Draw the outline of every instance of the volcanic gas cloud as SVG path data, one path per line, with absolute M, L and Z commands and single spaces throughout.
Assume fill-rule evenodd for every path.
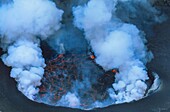
M 158 80 L 159 76 L 155 76 L 155 80 L 148 83 L 150 79 L 149 78 L 154 76 L 149 76 L 145 65 L 153 58 L 152 52 L 147 49 L 146 44 L 147 42 L 145 38 L 144 32 L 140 31 L 135 25 L 130 23 L 130 18 L 137 19 L 141 12 L 139 7 L 145 11 L 147 17 L 139 18 L 144 21 L 151 19 L 152 23 L 160 22 L 164 19 L 155 8 L 151 4 L 148 0 L 90 0 L 86 3 L 82 0 L 76 1 L 85 5 L 73 5 L 77 2 L 72 0 L 72 13 L 73 17 L 68 25 L 66 21 L 61 27 L 62 17 L 66 8 L 61 10 L 57 8 L 55 3 L 49 0 L 14 0 L 10 3 L 6 4 L 1 4 L 0 11 L 0 45 L 5 53 L 2 57 L 4 64 L 12 68 L 11 71 L 10 76 L 16 80 L 17 84 L 18 90 L 22 92 L 25 96 L 34 101 L 56 106 L 61 106 L 84 109 L 90 109 L 98 107 L 105 107 L 112 104 L 117 104 L 141 99 L 147 95 L 149 91 L 157 89 L 159 85 Z M 65 37 L 58 35 L 58 30 L 61 28 L 60 34 L 65 27 L 63 26 L 69 26 L 69 28 L 79 30 L 84 35 L 83 39 L 87 42 L 86 51 L 75 52 L 74 50 L 69 50 L 65 47 L 67 42 L 74 39 L 74 37 L 64 40 L 65 42 L 54 44 L 53 43 Z M 40 47 L 40 42 L 50 38 L 49 46 L 60 49 L 54 49 L 55 55 L 45 61 L 43 57 L 41 48 Z M 119 14 L 119 8 L 126 6 L 127 9 L 123 15 Z M 126 22 L 121 18 L 126 18 Z M 57 1 L 62 4 L 60 0 Z M 74 46 L 75 42 L 71 44 Z M 75 34 L 76 37 L 80 36 Z

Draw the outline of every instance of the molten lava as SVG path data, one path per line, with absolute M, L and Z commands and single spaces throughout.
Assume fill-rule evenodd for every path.
M 40 90 L 36 100 L 40 102 L 46 102 L 46 104 L 53 105 L 57 105 L 57 103 L 62 97 L 62 96 L 71 91 L 72 92 L 74 91 L 81 96 L 80 101 L 82 107 L 87 108 L 93 103 L 96 101 L 103 101 L 110 96 L 107 94 L 107 89 L 112 86 L 112 84 L 114 81 L 114 75 L 116 74 L 117 70 L 113 70 L 106 72 L 98 65 L 94 62 L 95 56 L 93 55 L 89 56 L 85 54 L 73 54 L 67 53 L 65 54 L 60 54 L 55 58 L 49 61 L 45 70 L 45 74 L 42 80 L 42 84 L 39 88 Z M 87 86 L 86 83 L 87 83 L 91 84 Z M 77 87 L 80 86 L 82 85 L 85 87 Z

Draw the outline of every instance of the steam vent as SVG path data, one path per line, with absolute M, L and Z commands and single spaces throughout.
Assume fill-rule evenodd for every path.
M 169 112 L 170 105 L 169 104 L 170 99 L 169 94 L 170 90 L 168 86 L 169 84 L 169 64 L 170 58 L 169 43 L 170 7 L 169 9 L 170 2 L 167 0 L 0 0 L 0 46 L 1 58 L 0 67 L 1 71 L 0 86 L 0 112 L 77 112 L 81 111 L 104 112 L 125 112 L 129 111 L 136 112 Z

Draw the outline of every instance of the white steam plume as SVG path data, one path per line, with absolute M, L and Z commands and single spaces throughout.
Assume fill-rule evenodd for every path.
M 79 99 L 74 93 L 68 92 L 66 95 L 62 96 L 62 98 L 58 101 L 58 105 L 61 106 L 69 107 L 76 108 L 80 106 L 80 100 Z
M 29 99 L 34 100 L 34 96 L 38 93 L 39 89 L 36 87 L 41 85 L 41 80 L 43 76 L 44 72 L 44 67 L 46 66 L 45 61 L 42 55 L 42 51 L 40 48 L 40 40 L 43 40 L 47 38 L 51 35 L 55 33 L 60 27 L 60 22 L 62 17 L 63 11 L 57 8 L 54 3 L 48 0 L 13 0 L 13 3 L 8 4 L 6 5 L 2 5 L 0 8 L 0 32 L 1 46 L 7 53 L 2 56 L 2 60 L 7 66 L 11 66 L 12 68 L 10 76 L 14 78 L 18 83 L 18 88 L 23 94 L 29 98 Z
M 92 48 L 96 56 L 95 62 L 100 65 L 107 71 L 115 68 L 119 68 L 119 73 L 116 74 L 116 78 L 113 84 L 113 88 L 108 89 L 110 96 L 113 100 L 113 103 L 118 103 L 129 102 L 134 100 L 138 100 L 144 97 L 147 87 L 145 81 L 149 79 L 146 69 L 145 65 L 152 57 L 152 53 L 147 51 L 147 49 L 145 45 L 146 41 L 144 37 L 140 31 L 139 31 L 135 25 L 122 22 L 119 18 L 116 17 L 115 13 L 118 0 L 91 0 L 86 4 L 88 5 L 73 7 L 74 21 L 74 25 L 79 28 L 85 30 L 85 38 L 89 41 Z M 145 0 L 142 2 L 141 0 L 137 0 L 136 3 L 143 4 L 143 7 L 146 3 L 149 4 L 149 2 Z M 120 0 L 123 2 L 132 1 L 130 0 Z M 153 10 L 152 5 L 148 5 L 151 10 Z

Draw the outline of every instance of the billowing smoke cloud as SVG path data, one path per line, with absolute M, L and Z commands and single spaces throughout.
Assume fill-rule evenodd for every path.
M 14 78 L 18 83 L 18 88 L 23 94 L 29 98 L 29 99 L 34 100 L 34 96 L 38 93 L 39 89 L 36 87 L 41 85 L 41 78 L 43 77 L 44 71 L 44 67 L 46 66 L 45 61 L 42 55 L 42 51 L 40 48 L 40 40 L 43 40 L 47 38 L 51 35 L 55 33 L 60 27 L 61 26 L 60 22 L 62 17 L 63 11 L 57 8 L 56 9 L 55 3 L 52 2 L 48 0 L 13 0 L 13 3 L 8 4 L 0 6 L 0 32 L 1 46 L 7 53 L 2 56 L 2 59 L 5 64 L 12 67 L 12 70 L 10 76 Z
M 96 82 L 97 78 L 95 75 L 91 76 L 87 69 L 84 69 L 83 81 L 73 82 L 73 87 L 62 96 L 55 104 L 58 106 L 64 106 L 85 109 L 90 109 L 96 107 L 102 107 L 114 104 L 133 101 L 134 100 L 138 100 L 144 97 L 148 88 L 146 82 L 149 78 L 147 74 L 147 68 L 145 67 L 146 63 L 154 57 L 145 45 L 147 42 L 142 32 L 134 25 L 129 23 L 131 18 L 140 18 L 139 21 L 150 18 L 149 21 L 159 22 L 163 19 L 157 16 L 158 12 L 155 8 L 152 7 L 148 0 L 89 0 L 89 2 L 83 6 L 73 7 L 74 23 L 75 26 L 84 31 L 85 38 L 89 42 L 95 57 L 95 62 L 102 67 L 105 71 L 109 71 L 113 69 L 119 69 L 115 76 L 115 80 L 111 87 L 107 91 L 110 97 L 102 101 L 98 100 L 91 103 L 87 106 L 83 106 L 83 102 L 81 99 L 82 95 L 92 86 L 92 82 Z M 8 66 L 12 68 L 10 76 L 16 80 L 18 84 L 18 88 L 25 96 L 34 101 L 35 96 L 39 91 L 38 86 L 40 86 L 44 71 L 45 66 L 46 68 L 45 60 L 42 55 L 42 51 L 40 47 L 40 41 L 48 38 L 53 34 L 62 38 L 69 35 L 63 35 L 67 30 L 56 33 L 61 26 L 60 22 L 62 19 L 63 11 L 57 8 L 55 4 L 49 0 L 13 0 L 13 2 L 5 5 L 0 5 L 0 45 L 6 53 L 2 57 L 3 62 Z M 68 52 L 66 51 L 70 46 L 52 40 L 51 44 L 57 49 L 59 54 L 61 54 Z M 153 91 L 158 88 L 159 82 L 159 78 L 156 74 L 156 80 L 149 91 Z M 146 15 L 143 19 L 140 15 L 139 8 L 146 9 Z M 78 3 L 82 4 L 88 0 L 82 0 L 76 1 L 68 2 L 72 5 Z M 126 11 L 121 11 L 119 5 L 122 7 L 126 7 Z M 80 36 L 76 32 L 71 38 L 75 36 Z M 56 47 L 55 44 L 59 44 L 59 51 Z M 70 12 L 69 8 L 65 7 L 66 11 Z M 72 27 L 69 22 L 68 28 Z M 125 19 L 127 23 L 123 22 Z M 127 12 L 125 13 L 119 13 L 121 12 Z M 77 91 L 82 90 L 83 92 Z M 62 36 L 59 36 L 60 33 Z M 81 43 L 82 45 L 86 45 Z
M 58 103 L 59 106 L 72 107 L 76 108 L 80 107 L 80 101 L 78 97 L 73 93 L 68 92 L 66 95 L 62 96 L 62 97 Z
M 145 93 L 147 89 L 147 84 L 145 83 L 149 78 L 146 70 L 145 64 L 153 57 L 152 53 L 148 51 L 145 45 L 146 44 L 146 40 L 144 36 L 141 32 L 135 25 L 131 24 L 125 23 L 119 19 L 116 15 L 116 7 L 119 2 L 131 2 L 131 0 L 91 0 L 86 4 L 88 5 L 73 7 L 74 21 L 74 25 L 80 29 L 83 29 L 85 34 L 85 38 L 89 41 L 93 51 L 96 57 L 95 61 L 107 71 L 115 68 L 119 68 L 119 73 L 116 74 L 116 78 L 112 88 L 109 89 L 108 92 L 113 100 L 113 103 L 118 103 L 129 102 L 134 100 L 138 100 L 144 97 Z M 147 0 L 142 1 L 138 0 L 134 2 L 136 5 L 140 3 L 144 8 L 146 4 L 149 11 L 150 9 L 152 13 L 157 11 L 151 6 Z M 157 22 L 159 18 L 155 18 Z

